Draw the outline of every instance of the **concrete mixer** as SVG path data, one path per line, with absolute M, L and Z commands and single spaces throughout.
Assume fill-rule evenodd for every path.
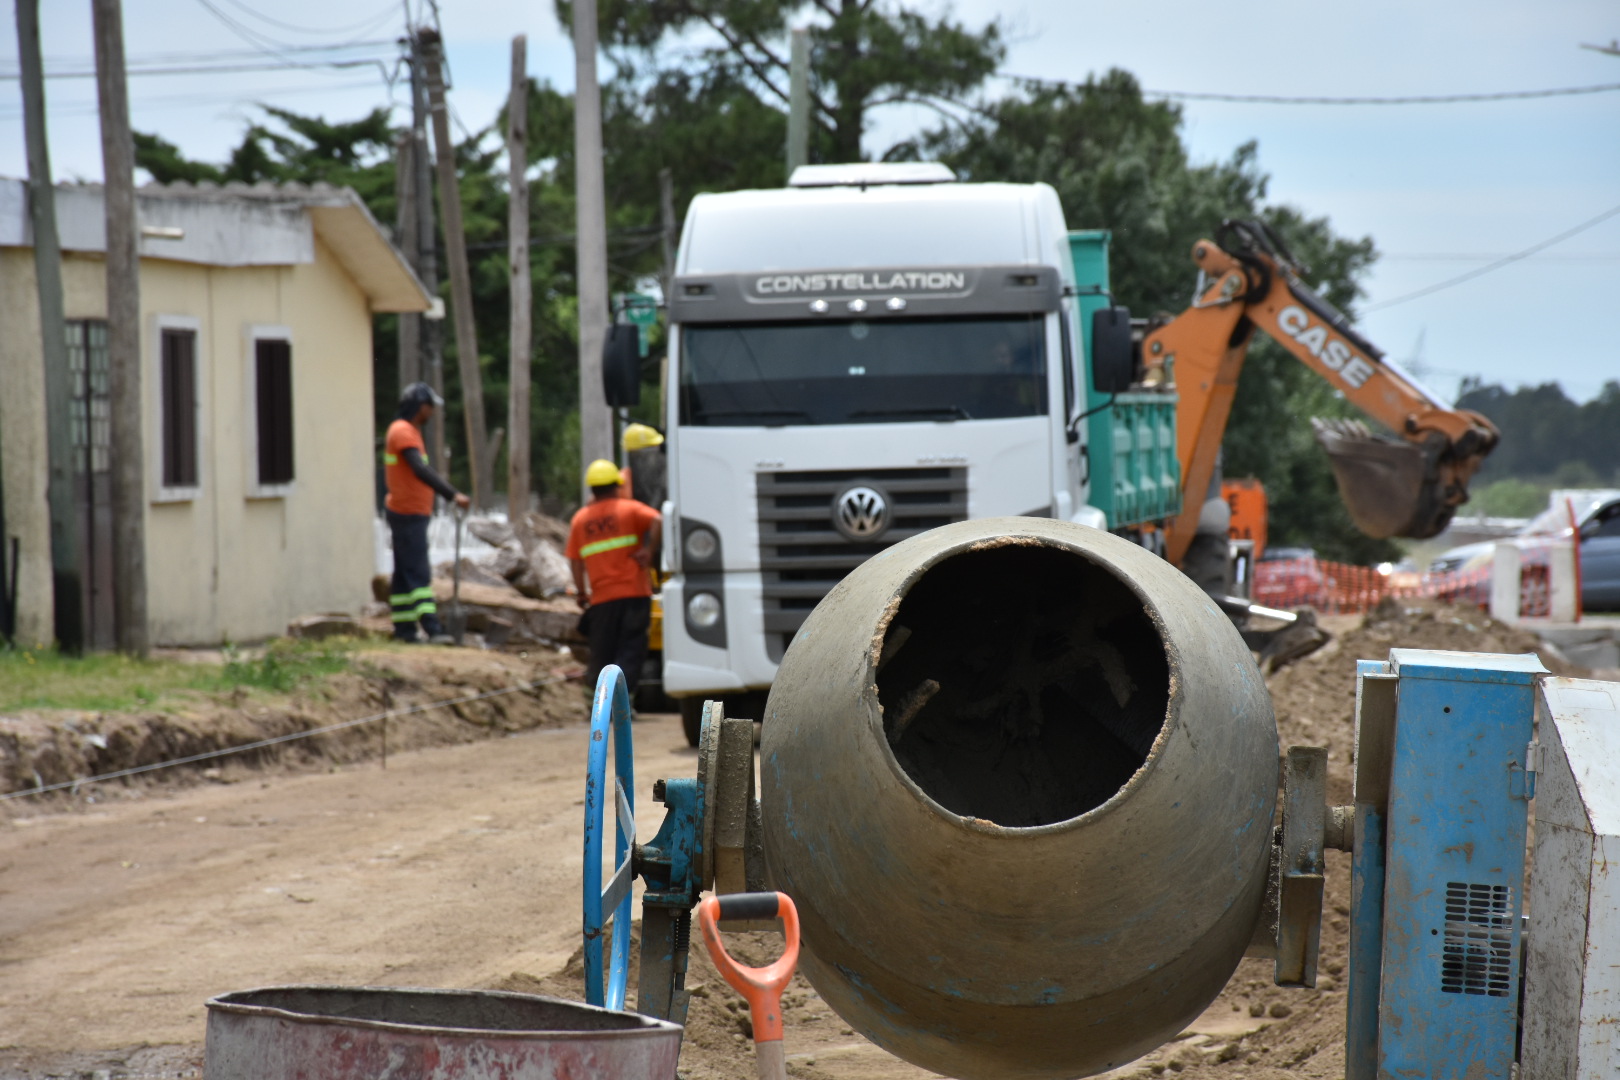
M 1532 716 L 1541 666 L 1534 658 L 1398 650 L 1360 668 L 1356 805 L 1325 805 L 1326 750 L 1279 747 L 1269 697 L 1251 655 L 1228 620 L 1191 581 L 1143 549 L 1104 532 L 1051 519 L 1011 518 L 960 522 L 908 539 L 866 561 L 820 603 L 785 656 L 761 729 L 756 800 L 752 724 L 707 705 L 697 775 L 654 784 L 667 813 L 656 840 L 634 844 L 633 778 L 628 775 L 629 707 L 613 668 L 598 686 L 586 807 L 586 867 L 601 866 L 605 806 L 616 805 L 618 841 L 611 880 L 586 883 L 586 944 L 592 1003 L 625 1001 L 625 949 L 604 966 L 603 941 L 611 917 L 627 923 L 632 878 L 645 880 L 639 1011 L 681 1022 L 691 909 L 703 893 L 778 888 L 796 901 L 804 934 L 800 965 L 819 994 L 856 1030 L 905 1060 L 963 1080 L 1081 1077 L 1122 1065 L 1174 1037 L 1212 1002 L 1245 955 L 1274 957 L 1279 985 L 1314 986 L 1326 847 L 1355 851 L 1347 1076 L 1504 1076 L 1515 1057 L 1526 811 L 1538 758 Z M 1612 947 L 1583 938 L 1581 971 Z M 605 775 L 609 739 L 618 744 L 617 790 Z

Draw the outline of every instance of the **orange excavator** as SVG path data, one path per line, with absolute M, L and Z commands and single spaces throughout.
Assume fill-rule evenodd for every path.
M 1165 557 L 1214 594 L 1225 591 L 1228 507 L 1220 495 L 1219 454 L 1240 373 L 1255 329 L 1263 330 L 1387 431 L 1381 434 L 1362 421 L 1313 419 L 1315 438 L 1328 455 L 1341 497 L 1358 529 L 1371 537 L 1429 538 L 1441 532 L 1468 497 L 1468 482 L 1500 439 L 1496 426 L 1477 412 L 1450 407 L 1403 372 L 1350 326 L 1346 317 L 1304 283 L 1305 268 L 1264 223 L 1225 221 L 1217 233 L 1220 243 L 1200 239 L 1191 253 L 1200 275 L 1196 298 L 1188 310 L 1160 325 L 1148 324 L 1141 343 L 1144 383 L 1173 383 L 1178 391 L 1177 440 L 1183 483 L 1182 511 L 1167 524 Z M 1299 656 L 1328 640 L 1306 618 L 1266 644 L 1262 654 Z M 1242 625 L 1245 604 L 1230 599 L 1227 604 Z
M 1166 556 L 1179 566 L 1193 542 L 1215 470 L 1238 379 L 1255 328 L 1262 329 L 1390 433 L 1377 433 L 1361 421 L 1313 419 L 1316 438 L 1329 457 L 1342 498 L 1357 528 L 1371 537 L 1429 538 L 1441 532 L 1468 497 L 1467 484 L 1500 437 L 1493 423 L 1476 412 L 1450 407 L 1388 361 L 1384 354 L 1349 326 L 1347 318 L 1303 283 L 1305 269 L 1263 222 L 1226 222 L 1218 233 L 1220 244 L 1200 239 L 1191 252 L 1200 273 L 1199 293 L 1190 308 L 1161 326 L 1149 327 L 1141 343 L 1146 382 L 1172 379 L 1178 389 L 1177 436 L 1184 495 L 1181 513 L 1169 523 Z

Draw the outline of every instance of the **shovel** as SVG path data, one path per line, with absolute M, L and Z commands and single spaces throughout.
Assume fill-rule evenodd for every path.
M 458 506 L 454 512 L 456 526 L 455 541 L 455 554 L 453 566 L 453 594 L 445 619 L 445 628 L 453 643 L 460 648 L 464 643 L 467 621 L 466 614 L 461 604 L 459 594 L 463 513 Z
M 799 953 L 799 923 L 795 905 L 787 895 L 776 891 L 705 897 L 698 906 L 699 923 L 708 952 L 720 974 L 749 1004 L 760 1080 L 787 1080 L 780 998 L 793 974 Z M 779 958 L 764 968 L 740 966 L 727 952 L 719 934 L 718 920 L 768 920 L 782 918 L 787 945 Z

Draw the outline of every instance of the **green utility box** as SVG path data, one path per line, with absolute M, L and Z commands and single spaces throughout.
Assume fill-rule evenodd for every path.
M 1130 391 L 1111 396 L 1097 393 L 1092 385 L 1092 313 L 1109 305 L 1108 251 L 1111 234 L 1105 230 L 1080 230 L 1069 233 L 1069 245 L 1078 288 L 1078 311 L 1084 361 L 1085 408 L 1088 413 L 1089 503 L 1104 512 L 1111 531 L 1164 520 L 1181 511 L 1181 476 L 1176 444 L 1176 392 L 1152 390 Z

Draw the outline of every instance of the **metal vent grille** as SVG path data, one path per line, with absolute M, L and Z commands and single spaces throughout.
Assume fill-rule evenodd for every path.
M 1513 891 L 1511 886 L 1450 882 L 1446 885 L 1444 939 L 1441 974 L 1441 992 L 1506 997 L 1511 993 L 1513 944 L 1512 920 Z
M 765 472 L 757 474 L 761 563 L 767 651 L 773 661 L 780 662 L 789 642 L 817 603 L 851 570 L 873 554 L 925 530 L 967 519 L 967 469 L 943 467 L 931 468 Z M 834 500 L 855 484 L 873 487 L 885 495 L 890 515 L 887 529 L 870 542 L 854 542 L 838 531 L 833 519 Z

